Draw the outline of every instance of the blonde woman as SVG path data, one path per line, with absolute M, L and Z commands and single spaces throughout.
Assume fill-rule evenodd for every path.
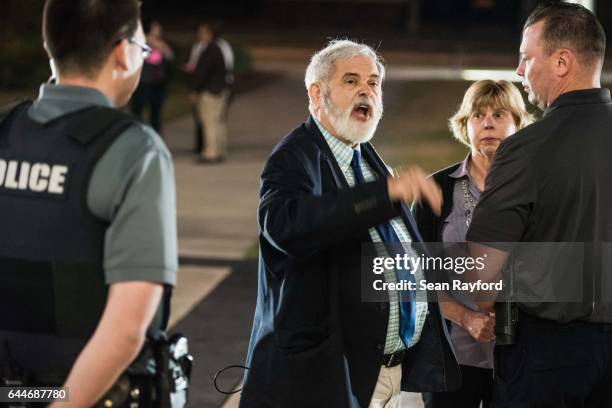
M 480 80 L 472 84 L 465 94 L 460 108 L 449 120 L 450 128 L 454 137 L 469 148 L 469 152 L 464 160 L 434 174 L 433 178 L 442 190 L 443 204 L 441 216 L 437 216 L 425 205 L 416 205 L 414 210 L 417 223 L 425 242 L 460 242 L 464 241 L 476 205 L 484 188 L 485 180 L 494 158 L 495 152 L 504 139 L 530 123 L 530 118 L 519 90 L 509 81 Z M 427 408 L 478 408 L 482 402 L 482 408 L 487 408 L 490 402 L 493 382 L 493 348 L 495 316 L 478 311 L 476 307 L 456 300 L 440 302 L 441 311 L 450 323 L 451 337 L 461 369 L 463 381 L 461 389 L 455 392 L 440 392 L 424 395 Z

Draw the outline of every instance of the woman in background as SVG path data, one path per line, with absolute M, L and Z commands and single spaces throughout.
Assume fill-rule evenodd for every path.
M 449 120 L 451 130 L 454 137 L 469 147 L 470 151 L 464 160 L 434 174 L 433 178 L 442 190 L 443 200 L 442 213 L 439 217 L 432 213 L 428 206 L 418 204 L 414 207 L 415 219 L 425 242 L 441 242 L 452 243 L 464 241 L 474 210 L 484 188 L 485 180 L 491 166 L 496 151 L 504 139 L 529 124 L 530 118 L 519 90 L 509 81 L 480 80 L 472 84 L 466 92 L 459 110 Z M 461 389 L 454 392 L 439 392 L 424 394 L 426 408 L 468 408 L 489 407 L 492 394 L 493 380 L 493 356 L 495 315 L 482 312 L 467 300 L 448 297 L 440 302 L 441 311 L 450 323 L 450 334 L 461 369 L 463 381 Z
M 132 98 L 132 112 L 140 121 L 142 118 L 143 110 L 148 106 L 150 113 L 150 122 L 152 127 L 156 130 L 158 134 L 162 135 L 162 114 L 163 104 L 166 96 L 167 88 L 171 73 L 170 69 L 174 56 L 173 49 L 163 40 L 163 29 L 161 25 L 158 21 L 151 21 L 146 37 L 147 44 L 152 50 L 149 56 L 145 59 L 140 82 Z

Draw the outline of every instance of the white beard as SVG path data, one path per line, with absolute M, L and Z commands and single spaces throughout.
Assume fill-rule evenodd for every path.
M 322 92 L 320 103 L 323 110 L 329 119 L 331 124 L 341 138 L 356 144 L 364 143 L 370 141 L 373 137 L 383 113 L 382 107 L 372 103 L 373 101 L 366 97 L 357 98 L 354 103 L 350 107 L 343 111 L 333 104 L 329 96 L 329 92 Z M 351 117 L 354 107 L 361 103 L 366 103 L 372 107 L 372 116 L 367 122 L 361 122 Z

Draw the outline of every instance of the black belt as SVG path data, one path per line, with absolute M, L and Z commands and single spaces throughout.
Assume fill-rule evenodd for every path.
M 387 354 L 383 355 L 382 361 L 382 365 L 386 366 L 387 367 L 394 367 L 401 364 L 404 360 L 406 355 L 406 349 L 389 354 Z

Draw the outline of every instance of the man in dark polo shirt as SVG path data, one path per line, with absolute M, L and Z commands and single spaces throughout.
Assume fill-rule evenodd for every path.
M 562 2 L 537 8 L 525 23 L 517 72 L 521 77 L 530 102 L 545 111 L 542 119 L 506 139 L 499 148 L 467 236 L 467 241 L 484 244 L 488 251 L 499 254 L 504 262 L 510 248 L 515 248 L 509 259 L 513 259 L 519 246 L 536 253 L 537 267 L 526 265 L 513 269 L 515 280 L 541 297 L 540 302 L 528 302 L 520 292 L 515 298 L 519 311 L 515 344 L 496 347 L 494 407 L 609 407 L 612 400 L 610 384 L 612 355 L 612 318 L 606 308 L 604 286 L 609 279 L 610 251 L 606 251 L 605 243 L 612 241 L 612 160 L 608 157 L 612 151 L 612 107 L 609 90 L 600 88 L 600 76 L 605 50 L 605 33 L 594 15 L 582 6 Z M 511 243 L 507 248 L 492 243 Z

